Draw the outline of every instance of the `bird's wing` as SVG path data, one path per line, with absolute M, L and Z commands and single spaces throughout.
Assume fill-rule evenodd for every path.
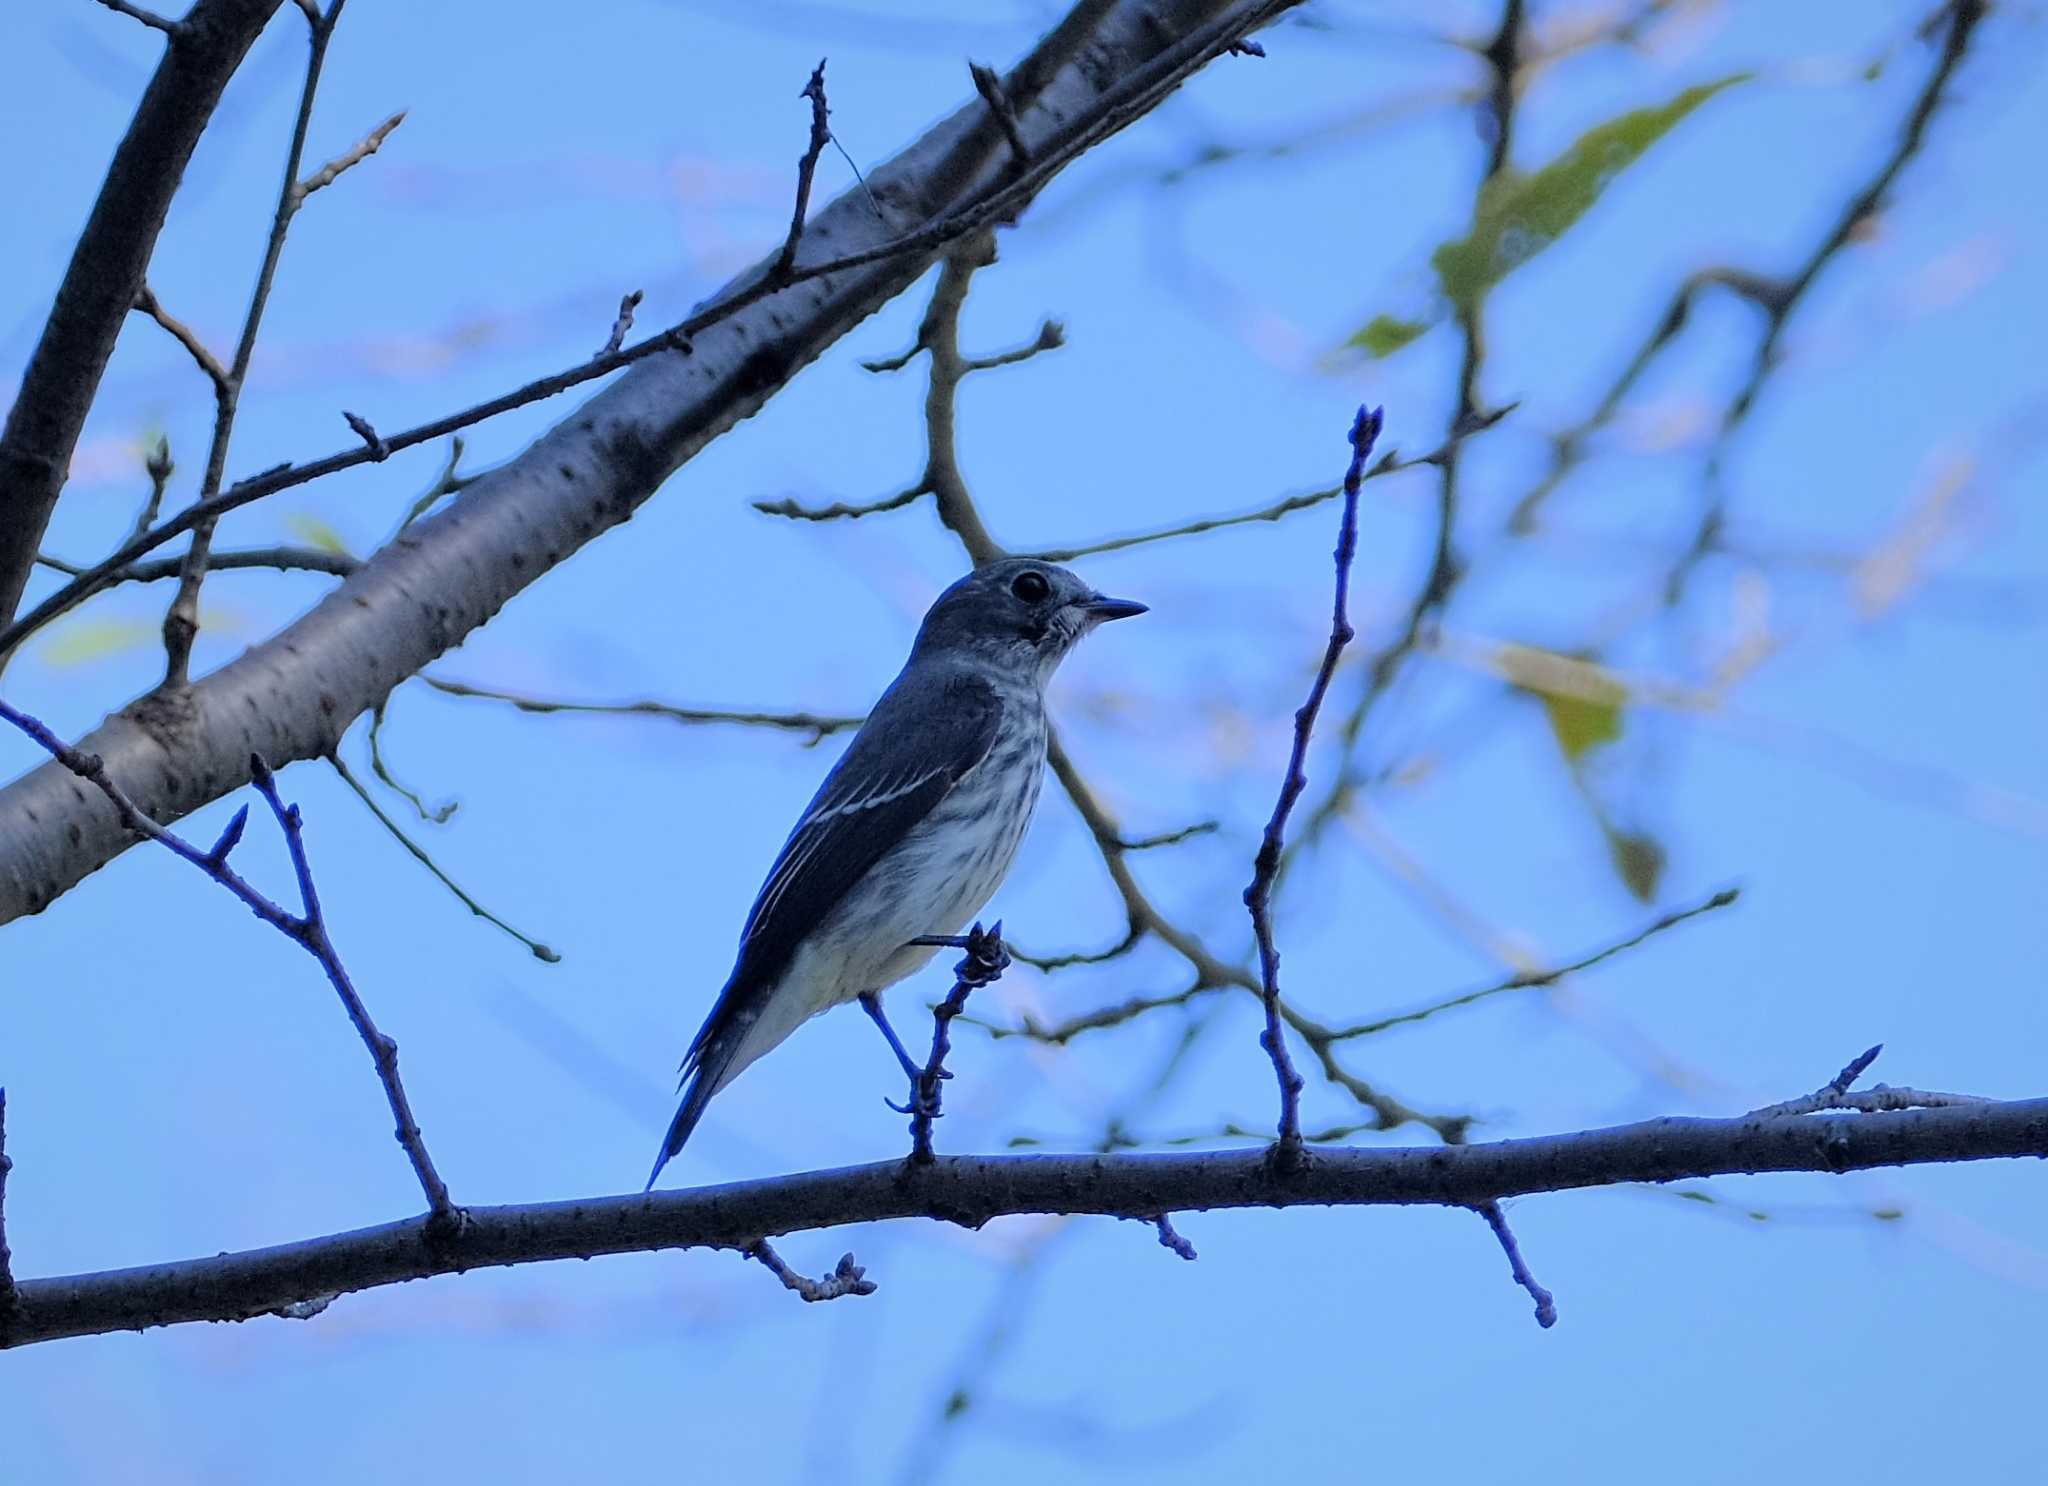
M 781 848 L 739 939 L 739 959 L 681 1066 L 691 1087 L 670 1134 L 669 1154 L 674 1154 L 723 1080 L 727 1063 L 804 939 L 877 862 L 987 757 L 1005 708 L 992 685 L 965 670 L 937 679 L 923 674 L 909 687 L 902 678 L 884 694 Z
M 689 1089 L 669 1131 L 654 1173 L 681 1148 L 709 1099 L 721 1086 L 739 1046 L 804 939 L 889 850 L 905 838 L 992 749 L 1003 706 L 993 686 L 968 672 L 943 677 L 917 676 L 914 689 L 901 678 L 883 697 L 813 799 L 773 865 L 747 920 L 735 969 L 690 1048 L 682 1067 Z
M 899 686 L 887 693 L 823 784 L 781 850 L 749 914 L 731 983 L 697 1042 L 703 1044 L 732 993 L 776 983 L 802 941 L 888 851 L 904 839 L 991 750 L 1003 709 L 994 688 L 975 675 L 960 673 L 910 694 Z

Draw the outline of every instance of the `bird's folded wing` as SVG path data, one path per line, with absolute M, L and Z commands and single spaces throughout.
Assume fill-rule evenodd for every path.
M 754 1000 L 772 990 L 803 941 L 890 849 L 902 841 L 990 751 L 1002 716 L 1002 704 L 991 685 L 971 674 L 957 673 L 941 679 L 906 675 L 885 695 L 818 792 L 774 863 L 748 918 L 735 971 L 691 1048 L 692 1061 L 718 1032 L 752 1011 Z

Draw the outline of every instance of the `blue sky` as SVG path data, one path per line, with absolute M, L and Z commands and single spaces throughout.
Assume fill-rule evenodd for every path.
M 1540 709 L 1444 657 L 1416 661 L 1368 733 L 1367 758 L 1397 768 L 1293 881 L 1279 908 L 1289 994 L 1331 1021 L 1368 1017 L 1596 947 L 1728 883 L 1743 900 L 1566 984 L 1358 1043 L 1349 1065 L 1424 1109 L 1478 1114 L 1478 1139 L 1760 1104 L 1811 1090 L 1872 1041 L 1889 1082 L 2017 1097 L 2041 1094 L 2048 511 L 2040 500 L 2044 212 L 2033 178 L 2048 118 L 2037 11 L 1995 13 L 1891 209 L 1821 280 L 1786 336 L 1783 366 L 1728 452 L 1729 543 L 1670 614 L 1656 594 L 1698 516 L 1704 443 L 1755 342 L 1749 307 L 1710 297 L 1525 540 L 1500 535 L 1507 515 L 1693 269 L 1793 267 L 1887 148 L 1934 58 L 1911 34 L 1924 6 L 1684 6 L 1638 51 L 1598 48 L 1543 73 L 1521 101 L 1514 158 L 1533 169 L 1599 122 L 1741 69 L 1758 75 L 1700 108 L 1490 299 L 1484 397 L 1518 409 L 1466 451 L 1461 539 L 1474 568 L 1444 623 L 1454 640 L 1578 649 L 1694 693 L 1760 622 L 1778 648 L 1709 712 L 1630 707 L 1603 789 L 1670 852 L 1656 906 L 1625 893 Z M 1134 1224 L 1013 1220 L 974 1234 L 914 1224 L 789 1239 L 784 1257 L 819 1272 L 850 1246 L 882 1287 L 872 1298 L 806 1308 L 731 1254 L 647 1256 L 428 1282 L 341 1300 L 323 1317 L 72 1341 L 0 1356 L 0 1427 L 21 1480 L 246 1482 L 681 1473 L 705 1480 L 1231 1480 L 1262 1472 L 1696 1483 L 1854 1468 L 1865 1479 L 2029 1480 L 2048 1281 L 2039 1172 L 1993 1166 L 1713 1183 L 1717 1205 L 1632 1190 L 1525 1199 L 1510 1214 L 1563 1319 L 1540 1333 L 1483 1225 L 1455 1211 L 1186 1215 L 1192 1266 Z M 380 155 L 312 202 L 293 232 L 229 473 L 344 447 L 341 407 L 402 428 L 589 355 L 629 288 L 666 324 L 779 239 L 805 119 L 795 91 L 824 52 L 837 134 L 858 161 L 879 160 L 966 96 L 965 55 L 1006 63 L 1051 22 L 1052 8 L 678 4 L 378 7 L 356 0 L 336 40 L 308 154 L 324 160 L 398 107 L 410 113 Z M 1464 231 L 1484 148 L 1463 102 L 1476 68 L 1390 7 L 1331 5 L 1194 83 L 1055 185 L 976 282 L 962 331 L 971 351 L 1006 349 L 1059 317 L 1067 348 L 965 385 L 960 454 L 989 525 L 1011 547 L 1076 544 L 1332 483 L 1355 404 L 1384 403 L 1391 442 L 1416 452 L 1442 439 L 1459 352 L 1444 328 L 1379 364 L 1331 354 L 1366 319 L 1424 294 L 1431 249 Z M 669 1112 L 673 1067 L 718 986 L 758 878 L 837 745 L 647 721 L 532 717 L 411 687 L 391 705 L 392 764 L 457 815 L 418 830 L 458 882 L 564 956 L 548 967 L 460 910 L 318 764 L 288 769 L 338 944 L 403 1059 L 416 1111 L 459 1202 L 537 1201 L 637 1185 Z M 418 1201 L 360 1047 L 311 964 L 181 863 L 136 850 L 4 936 L 10 1240 L 21 1275 L 138 1264 L 386 1221 Z M 447 676 L 555 696 L 857 712 L 895 672 L 919 612 L 962 562 L 924 508 L 825 528 L 762 517 L 751 499 L 870 500 L 910 484 L 922 460 L 922 370 L 875 378 L 856 365 L 909 343 L 928 284 L 888 308 L 436 668 Z M 1284 521 L 1076 564 L 1154 614 L 1091 639 L 1055 689 L 1076 757 L 1133 832 L 1217 817 L 1223 830 L 1138 863 L 1158 901 L 1228 955 L 1249 943 L 1237 897 L 1327 618 L 1332 507 Z M 0 156 L 0 399 L 26 359 L 106 160 L 155 58 L 154 34 L 89 4 L 39 3 L 0 18 L 0 129 L 36 145 Z M 1253 1006 L 1210 1002 L 1182 1074 L 1146 1095 L 1189 1023 L 1172 1013 L 1059 1050 L 961 1035 L 942 1147 L 1087 1146 L 1114 1115 L 1164 1138 L 1271 1119 Z M 862 1017 L 819 1020 L 721 1096 L 668 1180 L 688 1184 L 889 1157 L 902 1147 L 893 1067 Z M 163 301 L 218 345 L 230 343 L 260 249 L 304 49 L 289 6 L 259 44 L 197 154 L 150 274 Z M 122 337 L 48 549 L 91 560 L 127 528 L 141 496 L 140 439 L 167 433 L 187 492 L 209 428 L 206 390 L 169 340 L 139 321 Z M 127 588 L 48 631 L 7 673 L 8 699 L 75 733 L 155 680 L 162 594 Z M 1120 918 L 1085 832 L 1053 788 L 996 912 L 1033 949 L 1111 943 Z M 367 552 L 439 469 L 429 448 L 241 512 L 221 545 L 298 540 L 323 528 Z M 1427 469 L 1370 485 L 1354 594 L 1362 655 L 1392 636 L 1427 563 L 1436 491 Z M 1055 1017 L 1185 982 L 1157 948 L 1105 967 L 1007 977 L 982 1011 Z M 325 579 L 218 575 L 194 669 L 216 665 L 304 610 Z M 1836 559 L 1907 550 L 1917 514 L 1933 534 L 1898 601 L 1865 607 Z M 566 398 L 471 431 L 470 465 L 506 458 L 570 409 Z M 1213 142 L 1306 143 L 1161 182 Z M 256 821 L 243 865 L 284 892 L 283 850 Z M 1310 1125 L 1356 1110 L 1312 1078 Z M 1480 36 L 1491 14 L 1457 6 L 1445 24 Z M 26 740 L 0 738 L 0 769 L 34 762 Z M 912 1023 L 935 975 L 892 997 Z

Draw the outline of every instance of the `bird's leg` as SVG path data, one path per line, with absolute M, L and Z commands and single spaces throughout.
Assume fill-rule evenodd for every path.
M 924 1069 L 910 1055 L 884 1014 L 878 995 L 873 992 L 863 992 L 858 997 L 859 1004 L 881 1031 L 911 1084 L 914 1096 Z

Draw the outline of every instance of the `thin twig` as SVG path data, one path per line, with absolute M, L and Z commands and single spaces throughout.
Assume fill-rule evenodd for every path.
M 447 1234 L 460 1227 L 460 1217 L 428 1154 L 398 1074 L 396 1043 L 377 1028 L 351 981 L 329 934 L 304 849 L 298 806 L 283 804 L 272 773 L 260 756 L 250 758 L 253 783 L 271 809 L 284 836 L 300 892 L 303 911 L 295 915 L 256 889 L 227 863 L 246 821 L 246 807 L 236 815 L 213 848 L 203 851 L 145 814 L 109 775 L 101 758 L 70 747 L 38 720 L 0 700 L 0 718 L 23 731 L 75 775 L 96 787 L 110 801 L 123 826 L 164 846 L 217 881 L 262 920 L 302 947 L 320 964 L 372 1058 L 396 1125 L 395 1133 L 427 1198 L 434 1234 Z
M 283 545 L 211 553 L 207 569 L 211 572 L 242 570 L 308 571 L 346 577 L 361 566 L 361 560 L 352 555 L 320 548 Z M 184 564 L 181 557 L 140 562 L 118 574 L 112 583 L 151 583 L 178 576 Z M 82 566 L 45 554 L 39 554 L 37 563 L 72 577 L 87 570 Z
M 752 502 L 753 508 L 765 514 L 812 522 L 822 522 L 840 519 L 857 519 L 902 508 L 930 493 L 924 486 L 920 485 L 883 499 L 863 504 L 836 503 L 822 507 L 805 507 L 791 497 L 776 501 L 759 500 Z
M 163 33 L 169 38 L 175 39 L 180 33 L 180 24 L 146 9 L 127 0 L 98 0 L 99 4 L 117 13 L 127 16 Z
M 377 152 L 387 138 L 407 117 L 406 111 L 401 110 L 388 117 L 348 151 L 328 162 L 298 184 L 296 191 L 297 204 L 302 204 L 306 198 L 332 184 L 345 172 Z
M 197 497 L 186 514 L 202 510 L 219 495 L 242 393 L 288 231 L 302 199 L 298 177 L 328 46 L 346 0 L 336 0 L 312 29 L 308 59 L 279 192 L 261 264 L 231 363 L 216 385 L 217 410 L 208 456 Z M 209 515 L 195 519 L 176 593 L 162 622 L 166 664 L 162 687 L 166 690 L 182 689 L 188 682 L 191 651 L 199 629 L 198 596 L 208 567 L 217 517 Z M 369 441 L 374 459 L 389 454 L 371 434 Z
M 466 447 L 464 439 L 458 434 L 450 437 L 448 454 L 441 471 L 435 480 L 414 502 L 400 522 L 397 530 L 402 531 L 422 516 L 446 495 L 456 493 L 470 483 L 472 477 L 460 476 L 458 469 Z
M 1048 319 L 1043 321 L 1036 337 L 1029 343 L 1011 350 L 983 357 L 964 358 L 963 371 L 969 373 L 984 371 L 1021 363 L 1044 353 L 1061 348 L 1066 344 L 1064 324 L 1058 320 Z
M 1153 1219 L 1160 1244 L 1167 1248 L 1186 1261 L 1195 1261 L 1199 1257 L 1193 1245 L 1177 1231 L 1169 1213 L 1161 1213 Z
M 11 1266 L 12 1258 L 6 1235 L 5 1206 L 7 1180 L 13 1166 L 5 1148 L 6 1090 L 0 1085 L 0 1343 L 6 1342 L 16 1302 L 16 1288 Z
M 136 293 L 134 308 L 152 319 L 180 344 L 208 378 L 217 397 L 228 387 L 230 374 L 187 323 L 169 314 L 146 282 Z
M 129 541 L 133 542 L 145 534 L 156 520 L 161 507 L 168 483 L 175 469 L 167 437 L 160 434 L 155 445 L 144 458 L 144 469 L 151 482 L 151 489 L 132 529 Z
M 1610 943 L 1568 963 L 1541 970 L 1519 972 L 1493 984 L 1431 1002 L 1411 1010 L 1333 1029 L 1332 1042 L 1379 1034 L 1395 1027 L 1416 1023 L 1452 1009 L 1468 1006 L 1495 996 L 1519 990 L 1549 986 L 1625 952 L 1682 923 L 1733 904 L 1741 896 L 1739 888 L 1727 888 L 1689 907 L 1672 911 L 1626 937 Z
M 343 410 L 341 414 L 351 430 L 361 438 L 368 449 L 372 460 L 380 463 L 390 457 L 391 449 L 368 420 L 350 410 Z
M 562 956 L 551 947 L 524 933 L 484 907 L 451 878 L 433 859 L 429 853 L 409 836 L 384 810 L 336 753 L 330 753 L 327 760 L 342 780 L 363 802 L 389 834 L 423 865 L 475 916 L 493 925 L 526 947 L 535 958 L 551 964 L 560 962 Z
M 621 348 L 634 323 L 636 309 L 644 298 L 644 291 L 636 289 L 622 296 L 616 317 L 606 342 L 597 354 L 602 357 L 616 354 Z
M 757 1239 L 740 1250 L 744 1256 L 760 1262 L 788 1288 L 806 1302 L 816 1303 L 848 1296 L 865 1296 L 876 1292 L 876 1283 L 866 1279 L 864 1268 L 855 1263 L 851 1252 L 842 1255 L 834 1271 L 821 1280 L 814 1280 L 791 1269 L 780 1257 L 766 1239 Z
M 827 736 L 858 727 L 864 718 L 796 712 L 784 713 L 688 708 L 651 700 L 617 703 L 575 702 L 544 698 L 460 682 L 422 672 L 415 678 L 432 688 L 451 696 L 499 701 L 533 714 L 572 713 L 595 715 L 642 715 L 664 717 L 684 724 L 726 724 L 760 726 L 812 734 L 808 741 L 814 743 Z
M 1349 435 L 1353 453 L 1343 484 L 1344 502 L 1334 559 L 1335 577 L 1331 635 L 1306 701 L 1295 715 L 1294 741 L 1276 805 L 1255 860 L 1254 876 L 1243 894 L 1258 945 L 1265 1024 L 1260 1040 L 1274 1067 L 1281 1098 L 1275 1153 L 1283 1165 L 1298 1162 L 1301 1150 L 1299 1096 L 1304 1084 L 1288 1053 L 1282 1026 L 1279 959 L 1271 922 L 1270 901 L 1289 814 L 1306 785 L 1305 759 L 1316 719 L 1343 650 L 1354 634 L 1348 615 L 1349 576 L 1356 545 L 1358 500 L 1365 466 L 1383 424 L 1382 411 L 1360 407 Z
M 1218 517 L 1201 518 L 1169 527 L 1067 547 L 1040 550 L 1030 554 L 1046 561 L 1061 562 L 1249 524 L 1277 522 L 1294 513 L 1322 505 L 1344 493 L 1339 485 L 1290 496 L 1256 509 Z M 1469 425 L 1454 429 L 1441 445 L 1423 454 L 1407 458 L 1390 449 L 1364 473 L 1363 479 L 1371 480 L 1421 467 L 1442 467 L 1461 443 L 1493 427 L 1515 409 L 1510 403 L 1472 420 Z
M 769 276 L 771 280 L 786 281 L 794 267 L 806 217 L 817 163 L 831 135 L 828 123 L 829 112 L 824 83 L 826 60 L 822 57 L 799 96 L 811 102 L 811 122 L 808 143 L 800 159 L 791 225 L 781 251 Z
M 1002 926 L 999 922 L 985 932 L 979 922 L 972 927 L 961 944 L 965 952 L 955 967 L 956 982 L 946 998 L 934 1008 L 934 1029 L 927 1063 L 915 1082 L 907 1113 L 911 1114 L 912 1165 L 928 1166 L 933 1162 L 932 1122 L 941 1115 L 941 1083 L 950 1076 L 943 1065 L 950 1050 L 949 1025 L 962 1010 L 971 991 L 998 979 L 1012 959 L 1002 941 Z
M 1497 1200 L 1475 1205 L 1474 1210 L 1487 1222 L 1509 1262 L 1515 1282 L 1529 1293 L 1535 1304 L 1535 1318 L 1540 1327 L 1547 1329 L 1555 1324 L 1557 1316 L 1553 1295 L 1537 1282 L 1524 1261 L 1517 1241 Z
M 389 768 L 383 754 L 381 736 L 386 719 L 389 697 L 372 711 L 367 734 L 369 754 L 374 776 L 389 789 L 412 805 L 425 823 L 443 825 L 459 810 L 459 801 L 452 799 L 437 807 L 430 808 L 421 793 L 399 782 Z
M 996 72 L 987 65 L 969 60 L 969 72 L 976 90 L 988 105 L 1011 151 L 1012 169 L 1020 173 L 1031 165 L 1031 152 L 1024 138 L 1015 108 Z

